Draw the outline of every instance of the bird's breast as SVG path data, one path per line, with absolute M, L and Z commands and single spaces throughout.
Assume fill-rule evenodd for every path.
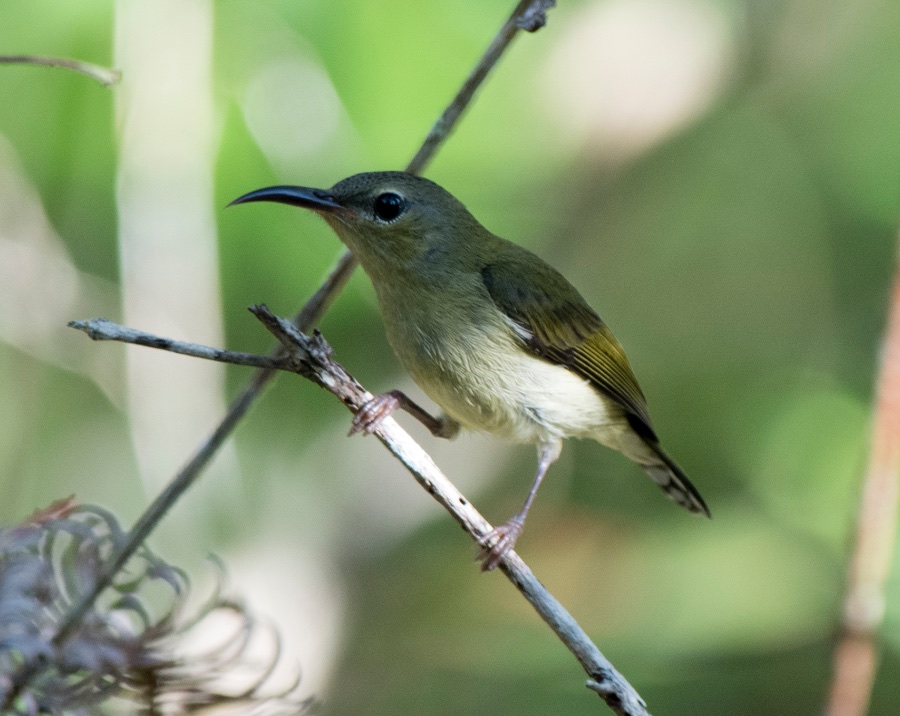
M 466 428 L 488 432 L 519 442 L 541 442 L 572 436 L 593 436 L 606 425 L 621 422 L 621 411 L 587 382 L 564 367 L 552 364 L 531 354 L 522 345 L 501 313 L 485 295 L 485 301 L 469 300 L 467 296 L 442 295 L 439 301 L 420 300 L 414 303 L 386 300 L 379 294 L 389 342 L 403 365 L 423 391 L 447 413 Z

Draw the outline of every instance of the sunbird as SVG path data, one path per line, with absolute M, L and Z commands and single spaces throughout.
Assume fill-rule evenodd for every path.
M 372 433 L 385 417 L 402 408 L 424 424 L 436 437 L 453 438 L 461 428 L 486 432 L 514 442 L 537 444 L 538 470 L 521 511 L 482 538 L 482 570 L 492 570 L 515 545 L 543 477 L 560 454 L 564 438 L 592 438 L 639 464 L 670 498 L 693 513 L 710 516 L 704 500 L 673 459 L 662 449 L 649 417 L 645 398 L 623 349 L 611 331 L 568 280 L 535 254 L 488 231 L 456 197 L 434 182 L 409 173 L 393 171 L 355 174 L 326 190 L 294 186 L 269 186 L 243 195 L 232 204 L 269 201 L 310 209 L 323 218 L 355 256 L 374 286 L 389 343 L 401 363 L 421 389 L 444 411 L 436 418 L 398 389 L 376 396 L 354 415 L 351 432 Z

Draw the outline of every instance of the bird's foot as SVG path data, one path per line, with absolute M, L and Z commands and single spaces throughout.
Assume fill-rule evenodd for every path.
M 426 424 L 429 428 L 434 436 L 437 437 L 451 440 L 457 437 L 462 425 L 446 415 L 444 415 L 434 420 L 434 426 Z
M 377 395 L 360 407 L 353 418 L 351 427 L 348 434 L 350 436 L 361 432 L 365 435 L 370 435 L 376 430 L 382 421 L 401 407 L 401 398 L 393 391 L 381 395 Z
M 495 528 L 482 537 L 480 541 L 482 548 L 476 559 L 482 561 L 481 571 L 490 571 L 496 568 L 504 557 L 512 550 L 523 528 L 524 520 L 518 517 L 513 517 L 501 526 Z

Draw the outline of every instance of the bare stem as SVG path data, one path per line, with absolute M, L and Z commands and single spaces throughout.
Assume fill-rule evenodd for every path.
M 867 711 L 878 663 L 876 639 L 883 619 L 885 607 L 885 586 L 889 573 L 897 526 L 897 510 L 900 493 L 900 261 L 898 261 L 885 333 L 880 372 L 877 382 L 871 451 L 860 503 L 854 549 L 850 565 L 839 640 L 834 657 L 834 670 L 826 716 L 863 716 Z
M 238 365 L 269 369 L 282 369 L 283 362 L 274 357 L 225 350 L 193 343 L 164 338 L 135 329 L 129 328 L 105 319 L 97 319 L 70 321 L 68 326 L 84 332 L 93 340 L 109 340 L 134 344 L 163 350 L 193 357 Z
M 52 643 L 59 645 L 66 639 L 94 602 L 178 499 L 195 481 L 274 375 L 276 368 L 266 367 L 260 369 L 230 406 L 222 421 L 189 461 L 150 505 L 133 527 L 119 552 L 113 557 L 102 572 L 93 588 L 81 597 L 64 617 Z M 438 121 L 426 141 L 407 168 L 411 172 L 420 172 L 446 139 L 491 69 L 498 61 L 518 29 L 534 31 L 543 25 L 545 11 L 553 5 L 553 0 L 520 0 L 512 14 L 489 47 L 460 91 Z M 294 319 L 294 325 L 302 331 L 309 331 L 320 319 L 355 270 L 358 261 L 348 252 L 342 256 L 333 272 Z M 37 661 L 26 665 L 13 677 L 15 687 L 10 690 L 5 707 L 12 703 L 38 670 Z M 75 63 L 72 69 L 84 71 L 84 63 Z M 47 60 L 51 58 L 29 58 L 32 64 L 34 59 Z M 279 350 L 272 357 L 282 356 Z M 5 61 L 17 61 L 15 57 Z
M 107 68 L 90 63 L 72 59 L 41 56 L 21 55 L 0 55 L 0 64 L 19 64 L 65 68 L 88 76 L 106 86 L 110 86 L 120 82 L 121 74 L 119 70 Z
M 435 123 L 419 150 L 407 166 L 406 171 L 415 174 L 421 173 L 430 161 L 441 144 L 445 141 L 465 110 L 470 104 L 476 92 L 498 61 L 520 29 L 535 31 L 544 25 L 544 12 L 554 4 L 553 0 L 549 2 L 538 0 L 520 0 L 519 4 L 493 40 L 452 101 Z

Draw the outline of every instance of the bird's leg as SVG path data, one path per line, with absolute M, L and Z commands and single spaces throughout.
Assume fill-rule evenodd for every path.
M 559 456 L 562 444 L 560 440 L 541 444 L 538 446 L 539 460 L 536 476 L 527 498 L 521 510 L 504 524 L 495 528 L 482 537 L 481 542 L 483 548 L 476 559 L 482 560 L 482 571 L 491 571 L 499 564 L 502 559 L 513 547 L 523 528 L 526 516 L 537 493 L 539 487 L 548 469 Z
M 458 423 L 448 416 L 442 416 L 437 419 L 412 400 L 401 391 L 395 390 L 383 394 L 377 395 L 360 407 L 353 419 L 349 435 L 353 435 L 361 431 L 365 435 L 372 434 L 383 420 L 399 409 L 403 409 L 422 423 L 434 436 L 450 439 L 454 438 L 458 434 L 460 427 Z

